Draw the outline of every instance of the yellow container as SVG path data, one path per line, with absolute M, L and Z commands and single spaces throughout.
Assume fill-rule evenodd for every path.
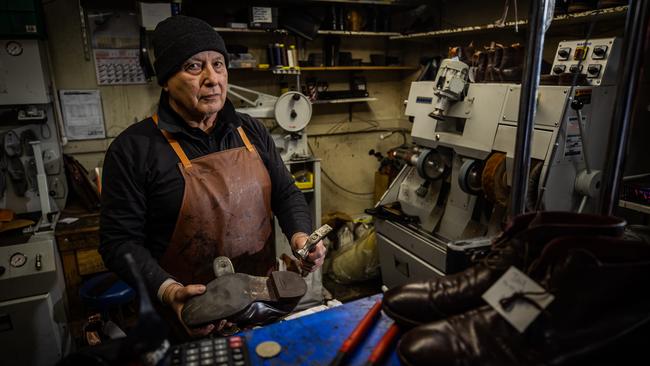
M 313 189 L 314 185 L 314 180 L 313 173 L 308 171 L 299 171 L 292 174 L 292 176 L 295 180 L 295 184 L 298 188 L 302 190 Z

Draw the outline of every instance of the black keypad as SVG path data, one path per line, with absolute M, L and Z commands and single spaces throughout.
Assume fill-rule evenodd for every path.
M 235 336 L 224 338 L 209 338 L 178 345 L 172 347 L 169 353 L 170 365 L 199 366 L 207 365 L 224 366 L 246 366 L 250 364 L 246 342 L 244 337 Z

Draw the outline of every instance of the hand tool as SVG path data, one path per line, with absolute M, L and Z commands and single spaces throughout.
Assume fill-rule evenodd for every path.
M 399 327 L 394 322 L 391 326 L 382 337 L 373 350 L 366 363 L 365 366 L 370 366 L 377 365 L 382 359 L 390 348 L 394 341 L 397 337 L 399 333 Z
M 377 300 L 377 301 L 366 314 L 342 345 L 333 361 L 330 364 L 330 366 L 336 366 L 341 365 L 346 356 L 360 343 L 363 337 L 379 317 L 381 310 L 381 300 Z
M 306 260 L 310 252 L 315 248 L 316 244 L 330 232 L 333 230 L 329 225 L 325 224 L 315 231 L 308 237 L 307 241 L 303 247 L 298 250 L 294 250 L 294 254 L 297 258 L 302 260 Z

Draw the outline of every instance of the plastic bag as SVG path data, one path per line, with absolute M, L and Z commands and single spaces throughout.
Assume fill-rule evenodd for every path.
M 376 236 L 374 227 L 371 227 L 367 230 L 366 235 L 356 240 L 351 245 L 343 246 L 337 251 L 333 253 L 328 266 L 329 270 L 328 274 L 335 282 L 343 284 L 366 281 L 370 279 L 378 277 L 380 272 L 379 267 L 379 258 L 377 248 Z

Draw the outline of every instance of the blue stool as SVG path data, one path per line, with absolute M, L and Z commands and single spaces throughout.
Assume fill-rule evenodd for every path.
M 131 302 L 135 296 L 135 291 L 123 281 L 118 279 L 113 273 L 104 273 L 91 278 L 83 283 L 80 289 L 80 296 L 86 307 L 98 310 L 101 314 L 104 320 L 108 320 L 109 310 L 112 307 L 117 306 L 119 310 L 120 321 L 123 320 L 122 310 L 121 306 Z

